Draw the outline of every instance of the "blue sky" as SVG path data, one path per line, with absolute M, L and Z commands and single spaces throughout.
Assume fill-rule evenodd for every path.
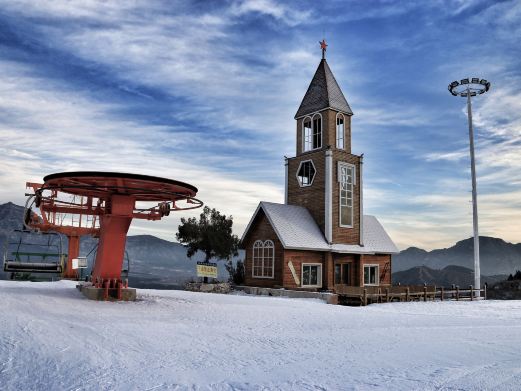
M 328 42 L 327 60 L 353 110 L 353 154 L 365 153 L 364 177 L 365 213 L 377 215 L 401 249 L 412 245 L 427 248 L 447 246 L 471 235 L 472 226 L 467 124 L 464 99 L 450 96 L 446 85 L 453 80 L 476 76 L 492 81 L 491 92 L 474 99 L 480 222 L 480 233 L 519 243 L 521 239 L 521 1 L 378 1 L 278 2 L 270 0 L 224 1 L 36 1 L 0 1 L 0 202 L 23 202 L 25 180 L 39 181 L 46 174 L 62 171 L 92 169 L 153 174 L 187 181 L 199 187 L 201 200 L 234 217 L 236 233 L 240 235 L 260 200 L 283 202 L 283 156 L 295 155 L 295 113 L 320 60 L 319 40 L 325 37 Z M 130 233 L 149 233 L 173 240 L 180 217 L 190 215 L 184 212 L 161 222 L 134 222 Z

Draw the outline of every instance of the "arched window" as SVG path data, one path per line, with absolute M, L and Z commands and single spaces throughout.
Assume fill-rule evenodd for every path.
M 311 118 L 309 117 L 304 118 L 303 123 L 303 138 L 304 152 L 320 148 L 322 147 L 322 116 L 318 113 Z
M 322 146 L 322 118 L 320 114 L 316 114 L 313 118 L 313 149 L 321 148 Z
M 337 114 L 336 123 L 336 147 L 339 149 L 344 149 L 344 122 L 345 120 L 343 114 L 338 113 L 340 114 Z
M 312 149 L 312 122 L 311 118 L 307 117 L 303 120 L 303 133 L 304 147 L 304 151 L 308 151 Z
M 273 241 L 269 240 L 263 242 L 260 240 L 256 240 L 253 246 L 253 261 L 252 276 L 258 278 L 274 278 L 274 245 Z

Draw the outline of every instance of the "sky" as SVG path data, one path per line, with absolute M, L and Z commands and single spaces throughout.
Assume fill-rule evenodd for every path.
M 26 181 L 39 181 L 49 173 L 79 170 L 119 171 L 162 176 L 187 182 L 199 187 L 198 199 L 234 218 L 234 232 L 241 236 L 259 201 L 284 202 L 284 156 L 295 156 L 295 114 L 322 56 L 318 40 L 328 41 L 327 60 L 352 109 L 352 153 L 364 155 L 364 213 L 376 215 L 400 249 L 415 246 L 427 249 L 447 247 L 472 235 L 471 185 L 466 99 L 449 95 L 447 84 L 466 77 L 486 78 L 492 85 L 489 92 L 473 99 L 477 167 L 480 234 L 521 243 L 521 2 L 475 0 L 278 2 L 271 0 L 194 1 L 0 1 L 0 203 L 11 201 L 23 205 Z M 175 213 L 159 222 L 134 221 L 129 234 L 152 234 L 173 241 L 181 217 L 198 216 L 199 210 Z

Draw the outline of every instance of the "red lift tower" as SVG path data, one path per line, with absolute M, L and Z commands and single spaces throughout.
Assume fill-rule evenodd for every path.
M 64 273 L 65 278 L 77 278 L 76 272 L 72 267 L 72 259 L 77 258 L 79 254 L 79 237 L 85 235 L 90 235 L 99 238 L 96 256 L 91 276 L 91 284 L 82 286 L 90 289 L 81 289 L 89 298 L 100 299 L 131 299 L 135 294 L 135 290 L 129 290 L 126 282 L 121 280 L 121 272 L 124 256 L 127 233 L 132 219 L 158 220 L 169 215 L 171 211 L 192 209 L 202 207 L 202 202 L 196 199 L 197 188 L 189 184 L 173 180 L 151 176 L 124 173 L 102 172 L 65 172 L 45 176 L 43 184 L 27 182 L 27 187 L 34 191 L 28 195 L 26 206 L 26 226 L 43 232 L 54 231 L 67 235 L 69 242 L 68 258 Z M 39 209 L 39 213 L 33 213 L 33 207 Z

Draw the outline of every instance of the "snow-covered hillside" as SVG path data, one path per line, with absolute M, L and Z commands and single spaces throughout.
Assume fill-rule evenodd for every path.
M 129 303 L 93 302 L 83 298 L 71 282 L 39 283 L 0 281 L 0 390 L 330 390 L 369 389 L 395 390 L 414 389 L 485 389 L 518 390 L 521 382 L 521 301 L 508 301 L 380 304 L 357 308 L 328 305 L 314 300 L 206 294 L 177 291 L 139 290 L 140 301 Z

